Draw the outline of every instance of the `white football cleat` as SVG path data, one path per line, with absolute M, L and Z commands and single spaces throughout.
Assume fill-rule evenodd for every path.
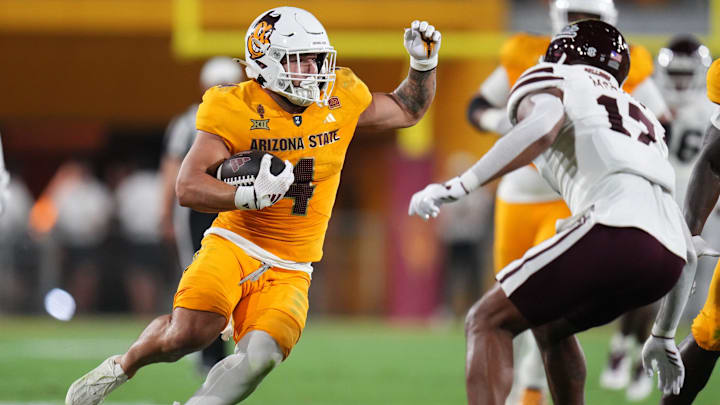
M 634 371 L 634 375 L 630 383 L 627 388 L 626 395 L 626 399 L 631 402 L 640 402 L 646 399 L 651 394 L 653 386 L 653 381 L 651 377 L 648 377 L 640 364 L 640 369 Z
M 116 388 L 127 381 L 127 377 L 119 364 L 115 361 L 120 358 L 120 354 L 110 357 L 104 361 L 97 367 L 86 374 L 74 382 L 70 387 L 67 393 L 65 401 L 65 405 L 96 405 L 100 403 Z
M 601 375 L 600 383 L 601 387 L 611 390 L 618 390 L 626 388 L 630 382 L 632 361 L 631 356 L 623 356 L 619 359 L 613 357 Z

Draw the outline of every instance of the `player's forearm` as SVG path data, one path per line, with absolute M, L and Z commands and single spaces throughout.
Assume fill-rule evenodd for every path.
M 169 156 L 164 156 L 161 162 L 162 188 L 162 207 L 163 215 L 168 215 L 168 213 L 172 212 L 176 197 L 175 192 L 175 186 L 177 179 L 181 162 L 177 158 Z
M 562 103 L 556 96 L 547 94 L 533 95 L 522 101 L 519 114 L 520 122 L 506 135 L 497 141 L 489 151 L 474 165 L 460 177 L 464 187 L 469 192 L 507 173 L 530 163 L 554 142 L 564 121 L 564 111 Z
M 391 95 L 396 102 L 406 114 L 408 118 L 407 126 L 411 126 L 417 123 L 423 116 L 428 109 L 432 102 L 435 94 L 436 84 L 436 69 L 421 72 L 411 68 L 410 67 L 408 76 Z
M 657 337 L 670 338 L 674 338 L 677 328 L 690 294 L 694 282 L 697 264 L 697 258 L 693 255 L 688 255 L 688 261 L 684 267 L 680 278 L 671 291 L 662 299 L 659 311 L 652 329 L 652 334 Z
M 470 102 L 467 109 L 467 118 L 469 123 L 474 127 L 480 131 L 488 131 L 503 135 L 511 129 L 511 125 L 507 117 L 507 113 L 505 108 L 498 108 L 494 106 L 484 97 L 478 94 Z
M 684 205 L 685 218 L 692 235 L 700 234 L 709 215 L 712 211 L 720 194 L 720 130 L 711 126 L 706 135 L 705 146 L 698 159 L 689 182 Z
M 184 174 L 181 172 L 176 184 L 176 192 L 179 204 L 202 212 L 214 213 L 236 209 L 235 202 L 235 196 L 236 188 L 220 181 L 205 173 L 201 172 L 190 174 Z

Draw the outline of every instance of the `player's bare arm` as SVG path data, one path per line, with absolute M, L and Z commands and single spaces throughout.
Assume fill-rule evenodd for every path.
M 530 163 L 554 142 L 564 122 L 564 116 L 561 91 L 557 89 L 548 89 L 529 94 L 519 103 L 516 115 L 518 123 L 511 131 L 497 142 L 477 163 L 464 173 L 442 184 L 431 184 L 413 196 L 410 204 L 409 215 L 416 214 L 426 219 L 437 216 L 440 204 L 455 201 L 477 188 L 507 173 Z
M 441 34 L 431 25 L 426 22 L 413 21 L 410 28 L 405 30 L 404 45 L 410 55 L 410 68 L 407 78 L 391 93 L 373 93 L 372 102 L 361 115 L 358 121 L 358 127 L 374 130 L 383 130 L 410 127 L 416 124 L 422 117 L 428 109 L 435 95 L 436 81 L 436 69 L 438 58 L 438 53 L 441 43 Z
M 203 212 L 218 212 L 236 209 L 234 200 L 236 188 L 216 179 L 212 174 L 219 164 L 231 155 L 223 141 L 219 136 L 200 130 L 190 150 L 183 161 L 178 176 L 175 188 L 179 204 Z
M 684 206 L 685 218 L 693 236 L 700 234 L 709 215 L 713 209 L 720 193 L 720 130 L 711 124 L 705 136 L 704 146 L 693 169 L 692 176 L 689 183 Z

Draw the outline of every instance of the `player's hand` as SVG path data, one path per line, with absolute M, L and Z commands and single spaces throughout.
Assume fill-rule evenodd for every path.
M 654 371 L 657 371 L 658 377 L 658 389 L 665 394 L 670 394 L 679 395 L 684 382 L 685 371 L 679 351 L 673 338 L 659 337 L 651 335 L 645 343 L 642 352 L 642 356 L 643 366 L 648 376 L 652 377 Z
M 8 172 L 4 170 L 0 169 L 0 216 L 4 212 L 9 199 L 9 190 L 8 188 L 10 180 L 10 177 Z
M 266 153 L 262 159 L 260 164 L 260 168 L 252 186 L 242 186 L 238 187 L 235 195 L 235 206 L 239 209 L 243 209 L 260 210 L 273 205 L 281 199 L 294 181 L 293 166 L 289 161 L 285 160 L 285 168 L 279 175 L 273 175 L 270 171 L 272 155 Z
M 416 20 L 411 23 L 411 27 L 405 29 L 404 40 L 404 45 L 410 56 L 410 67 L 418 71 L 428 71 L 434 69 L 438 63 L 438 54 L 441 44 L 441 33 L 426 21 L 421 21 Z
M 266 153 L 262 159 L 259 172 L 254 181 L 254 187 L 256 195 L 258 209 L 262 209 L 274 204 L 282 198 L 288 190 L 290 186 L 294 181 L 293 166 L 289 161 L 285 160 L 285 168 L 279 175 L 273 175 L 270 171 L 272 155 Z
M 692 242 L 695 249 L 696 255 L 698 258 L 702 256 L 709 256 L 716 257 L 720 256 L 720 252 L 714 249 L 699 235 L 694 235 L 696 236 L 692 236 Z
M 427 186 L 422 190 L 414 194 L 410 203 L 408 213 L 410 216 L 417 215 L 426 220 L 431 217 L 435 218 L 439 213 L 441 204 L 457 201 L 468 193 L 459 178 L 460 177 L 456 177 L 443 184 L 432 183 Z

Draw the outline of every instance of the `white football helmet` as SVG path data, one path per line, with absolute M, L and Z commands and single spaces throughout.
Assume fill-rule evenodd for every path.
M 562 31 L 562 28 L 575 21 L 569 21 L 568 14 L 573 12 L 597 15 L 599 19 L 614 26 L 617 21 L 617 12 L 613 0 L 553 0 L 550 4 L 550 16 L 554 35 Z
M 226 57 L 218 56 L 210 59 L 203 65 L 200 74 L 200 84 L 205 90 L 211 87 L 222 84 L 232 84 L 240 82 L 244 80 L 244 75 L 241 66 L 234 62 L 232 58 Z
M 294 7 L 277 7 L 261 14 L 249 27 L 245 37 L 245 60 L 247 76 L 256 80 L 263 87 L 280 94 L 296 105 L 307 106 L 313 103 L 325 104 L 331 95 L 335 81 L 336 52 L 330 44 L 327 34 L 323 26 L 310 12 Z M 300 62 L 302 54 L 317 54 L 318 72 L 313 74 L 301 73 L 292 73 L 291 64 L 297 63 L 296 71 L 300 71 Z
M 670 40 L 668 44 L 660 50 L 657 57 L 656 82 L 668 104 L 677 107 L 689 102 L 694 98 L 698 97 L 698 92 L 704 92 L 706 83 L 706 73 L 712 62 L 712 58 L 709 49 L 703 45 L 694 37 L 690 35 L 678 35 Z

